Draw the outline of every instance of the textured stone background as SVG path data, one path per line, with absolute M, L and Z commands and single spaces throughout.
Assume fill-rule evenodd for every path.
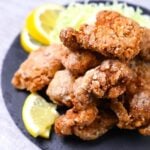
M 53 2 L 62 4 L 72 1 L 70 0 L 0 0 L 0 73 L 1 71 L 2 63 L 8 48 L 9 48 L 14 39 L 19 33 L 23 25 L 24 18 L 26 17 L 27 13 L 35 7 L 46 2 Z M 6 109 L 2 96 L 1 89 L 0 90 L 0 150 L 36 150 L 40 149 L 38 148 L 34 145 L 25 137 L 24 136 L 15 125 L 13 121 L 10 117 L 7 110 Z M 138 4 L 142 6 L 144 6 L 150 9 L 150 1 L 148 0 L 125 0 L 131 3 Z

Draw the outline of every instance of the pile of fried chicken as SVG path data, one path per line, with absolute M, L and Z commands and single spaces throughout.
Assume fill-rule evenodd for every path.
M 114 126 L 122 129 L 137 130 L 144 135 L 150 135 L 150 30 L 139 26 L 136 22 L 113 11 L 101 11 L 97 14 L 96 21 L 93 25 L 84 24 L 77 30 L 72 28 L 68 28 L 61 30 L 60 37 L 61 43 L 57 44 L 53 44 L 48 47 L 43 47 L 31 53 L 27 59 L 22 63 L 12 78 L 12 83 L 14 87 L 21 90 L 25 89 L 31 92 L 35 92 L 47 88 L 46 93 L 51 101 L 61 106 L 67 106 L 68 110 L 63 115 L 59 116 L 55 122 L 55 132 L 60 135 L 75 135 L 84 140 L 93 140 L 103 135 Z

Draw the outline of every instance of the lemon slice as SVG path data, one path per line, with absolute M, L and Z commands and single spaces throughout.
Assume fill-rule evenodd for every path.
M 26 28 L 24 28 L 21 33 L 20 39 L 21 45 L 25 51 L 29 53 L 38 49 L 39 47 L 43 46 L 45 46 L 41 44 L 32 38 L 29 34 Z
M 49 45 L 50 43 L 50 32 L 52 31 L 56 24 L 57 20 L 58 17 L 60 12 L 64 9 L 63 6 L 51 4 L 46 4 L 37 8 L 30 13 L 26 20 L 26 26 L 29 32 L 29 33 L 34 39 L 43 44 Z
M 44 131 L 46 132 L 41 133 L 41 135 L 40 136 L 44 138 L 49 138 L 50 133 L 51 129 L 52 126 L 51 126 Z
M 51 127 L 54 123 L 56 118 L 58 117 L 58 113 L 56 110 L 56 105 L 51 103 L 46 102 L 46 100 L 39 95 L 35 93 L 32 93 L 27 97 L 23 106 L 22 113 L 22 117 L 24 124 L 26 128 L 29 133 L 30 134 L 34 137 L 40 136 L 46 138 L 48 138 L 50 134 Z

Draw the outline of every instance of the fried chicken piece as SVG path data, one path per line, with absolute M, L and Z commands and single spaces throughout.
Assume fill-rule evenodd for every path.
M 60 70 L 62 71 L 57 71 L 54 77 L 50 83 L 46 92 L 50 99 L 55 103 L 59 105 L 65 105 L 70 107 L 71 105 L 72 107 L 72 100 L 74 96 L 73 95 L 73 84 L 75 80 L 75 77 L 67 70 Z
M 39 49 L 39 50 L 32 52 L 29 56 L 20 66 L 20 67 L 14 75 L 12 81 L 12 83 L 16 88 L 21 89 L 26 89 L 29 91 L 34 92 L 40 90 L 49 84 L 55 73 L 57 71 L 63 68 L 63 66 L 71 72 L 77 76 L 82 74 L 87 70 L 97 65 L 100 61 L 93 53 L 89 52 L 80 52 L 76 51 L 74 52 L 70 50 L 66 47 L 60 44 L 53 44 L 50 46 L 45 48 L 45 47 Z
M 65 114 L 60 116 L 60 117 L 56 119 L 55 124 L 55 132 L 60 135 L 72 135 L 73 133 L 73 129 L 75 126 L 79 126 L 82 127 L 90 125 L 95 119 L 98 113 L 98 111 L 96 107 L 97 106 L 90 104 L 92 105 L 87 106 L 84 110 L 79 111 L 75 111 L 77 110 L 73 108 L 68 110 Z
M 133 129 L 139 128 L 148 125 L 150 121 L 150 78 L 150 64 L 139 61 L 134 61 L 131 63 L 131 67 L 133 71 L 134 76 L 129 84 L 126 92 L 124 97 L 121 97 L 121 100 L 116 101 L 118 100 L 111 101 L 111 107 L 118 117 L 119 121 L 117 126 L 120 128 Z
M 139 54 L 141 58 L 145 61 L 150 61 L 150 29 L 144 28 L 144 32 L 141 44 L 141 49 L 140 54 Z
M 150 136 L 150 122 L 149 125 L 145 127 L 143 127 L 138 130 L 140 134 L 141 133 L 142 135 L 149 136 Z
M 116 101 L 118 100 L 111 101 L 111 107 L 112 109 L 116 114 L 119 120 L 119 121 L 117 125 L 119 128 L 130 129 L 134 129 L 149 125 L 150 119 L 150 92 L 145 90 L 146 91 L 142 91 L 134 95 L 133 98 L 128 100 L 126 98 L 126 104 L 122 101 Z
M 94 106 L 89 106 L 84 110 L 78 112 L 74 111 L 74 108 L 71 109 L 66 112 L 66 114 L 61 116 L 56 120 L 55 125 L 55 132 L 60 135 L 73 135 L 73 134 L 79 137 L 84 140 L 92 140 L 96 139 L 104 134 L 116 124 L 117 120 L 116 116 L 113 114 L 109 112 L 100 111 L 99 115 L 98 112 L 97 108 L 93 105 Z
M 94 96 L 98 98 L 116 98 L 124 93 L 126 89 L 126 86 L 127 82 L 130 82 L 132 75 L 131 70 L 123 63 L 117 60 L 107 60 L 105 61 L 104 61 L 97 67 L 86 72 L 86 73 L 84 76 L 77 79 L 74 84 L 74 92 L 75 98 L 73 101 L 74 106 L 78 108 L 76 109 L 79 109 L 86 106 L 87 105 L 92 102 L 92 97 Z
M 53 77 L 56 71 L 62 68 L 62 66 L 61 61 L 55 56 L 59 56 L 60 57 L 62 55 L 60 51 L 61 48 L 62 50 L 62 46 L 60 45 L 51 45 L 51 46 L 44 48 L 46 47 L 41 48 L 38 50 L 31 53 L 25 61 L 21 64 L 19 68 L 14 75 L 12 79 L 12 83 L 16 88 L 21 89 L 26 89 L 29 91 L 34 92 L 40 90 L 50 83 L 49 82 Z
M 134 126 L 139 127 L 145 126 L 149 124 L 150 122 L 150 63 L 143 62 L 138 60 L 136 60 L 135 62 L 134 60 L 134 64 L 132 67 L 133 71 L 135 74 L 133 80 L 134 81 L 131 81 L 130 85 L 127 92 L 129 93 L 130 97 L 133 97 L 129 104 L 130 104 L 131 109 L 130 111 L 132 118 L 132 124 L 134 124 Z
M 150 124 L 150 91 L 145 91 L 147 90 L 143 91 L 142 91 L 134 95 L 133 99 L 131 100 L 129 104 L 130 106 L 130 114 L 132 118 L 134 126 L 139 127 L 147 125 L 149 122 Z
M 101 63 L 102 58 L 96 56 L 96 54 L 86 51 L 81 51 L 76 49 L 75 51 L 71 51 L 69 48 L 67 51 L 66 49 L 66 53 L 65 55 L 61 57 L 61 61 L 65 68 L 71 72 L 72 74 L 76 76 L 83 75 L 87 70 L 92 68 L 96 66 Z
M 102 11 L 97 14 L 97 20 L 95 24 L 96 25 L 82 25 L 79 30 L 80 31 L 77 31 L 72 28 L 63 29 L 60 34 L 60 38 L 64 45 L 72 49 L 76 49 L 81 48 L 90 50 L 95 51 L 107 57 L 114 58 L 118 58 L 122 60 L 130 60 L 136 56 L 140 51 L 140 47 L 141 41 L 142 40 L 143 30 L 137 23 L 130 19 L 125 17 L 120 14 L 116 12 L 110 11 Z
M 128 85 L 128 94 L 132 95 L 131 96 L 143 90 L 149 90 L 150 92 L 150 63 L 141 61 L 139 60 L 134 60 L 130 62 L 130 66 L 133 71 L 131 72 L 133 72 L 133 76 L 132 80 Z
M 112 113 L 104 112 L 100 112 L 100 113 L 96 118 L 93 123 L 88 126 L 83 127 L 77 126 L 74 127 L 74 134 L 84 140 L 93 140 L 98 138 L 103 135 L 107 132 L 117 123 L 117 120 L 116 115 L 115 117 Z

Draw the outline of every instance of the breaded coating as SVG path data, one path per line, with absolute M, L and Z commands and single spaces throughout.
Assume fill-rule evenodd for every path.
M 76 76 L 83 75 L 87 70 L 92 68 L 96 66 L 101 63 L 101 58 L 96 56 L 97 55 L 88 51 L 82 51 L 78 50 L 72 51 L 69 49 L 65 51 L 67 52 L 66 53 L 65 55 L 61 57 L 61 61 L 64 67 L 72 73 L 72 74 Z
M 73 95 L 73 86 L 75 79 L 75 77 L 67 70 L 60 70 L 62 71 L 57 71 L 54 77 L 50 83 L 46 92 L 50 99 L 55 103 L 59 105 L 65 105 L 70 107 L 71 105 L 72 107 L 72 100 L 74 96 Z
M 123 99 L 121 99 L 121 101 L 114 99 L 116 100 L 111 100 L 111 105 L 110 106 L 111 108 L 115 113 L 118 118 L 119 122 L 118 120 L 117 126 L 120 128 L 126 128 L 130 129 L 132 127 L 129 126 L 130 122 L 130 117 L 126 108 L 125 108 Z
M 113 11 L 102 11 L 97 14 L 97 20 L 95 24 L 93 26 L 85 24 L 80 27 L 79 31 L 77 31 L 72 28 L 63 29 L 60 34 L 60 38 L 64 45 L 72 49 L 76 49 L 81 48 L 90 50 L 95 51 L 107 57 L 112 58 L 118 58 L 125 61 L 126 60 L 130 60 L 136 56 L 140 51 L 140 46 L 142 38 L 143 32 L 143 30 L 137 23 L 130 19 L 125 17 L 118 13 Z
M 45 47 L 38 49 L 40 50 L 34 51 L 32 52 L 25 61 L 21 64 L 19 68 L 14 75 L 12 79 L 12 83 L 16 88 L 21 89 L 25 89 L 29 91 L 34 92 L 40 90 L 50 83 L 49 82 L 53 77 L 56 71 L 62 68 L 62 66 L 61 61 L 55 56 L 61 55 L 60 50 L 62 46 L 60 45 L 52 45 L 50 46 L 45 48 Z
M 143 127 L 139 129 L 139 133 L 141 133 L 141 134 L 146 136 L 150 136 L 150 122 L 149 125 L 145 127 Z
M 112 109 L 116 114 L 119 120 L 118 124 L 116 125 L 120 128 L 129 129 L 136 129 L 141 127 L 146 126 L 150 123 L 150 92 L 145 90 L 146 91 L 142 91 L 134 95 L 132 99 L 128 99 L 131 97 L 128 97 L 123 101 L 112 100 L 111 103 L 111 107 Z
M 133 126 L 139 127 L 147 125 L 150 123 L 150 91 L 145 91 L 147 90 L 143 91 L 142 91 L 134 95 L 133 99 L 129 102 L 130 108 L 130 110 L 129 110 L 132 117 L 133 123 L 131 123 L 135 125 Z
M 130 110 L 130 113 L 132 117 L 132 126 L 139 127 L 145 126 L 149 124 L 150 122 L 150 63 L 137 60 L 131 62 L 131 67 L 134 73 L 134 77 L 132 81 L 130 83 L 128 87 L 128 92 L 130 97 L 132 97 L 132 99 L 133 100 L 129 101 Z
M 117 123 L 117 119 L 112 113 L 104 112 L 100 112 L 100 113 L 96 118 L 93 123 L 88 126 L 83 127 L 77 126 L 74 127 L 74 134 L 84 140 L 93 140 L 98 138 L 103 135 L 107 132 Z
M 60 40 L 62 41 L 65 46 L 72 50 L 76 50 L 81 48 L 80 44 L 78 43 L 77 42 L 76 35 L 79 33 L 77 31 L 70 27 L 65 28 L 67 29 L 62 29 L 59 36 Z M 93 30 L 93 25 L 92 28 Z
M 74 94 L 76 99 L 73 102 L 75 106 L 76 107 L 81 108 L 85 106 L 91 102 L 92 101 L 91 97 L 94 96 L 98 98 L 117 98 L 118 96 L 123 94 L 126 90 L 126 86 L 127 82 L 130 82 L 132 75 L 131 71 L 128 67 L 128 66 L 121 62 L 117 60 L 105 60 L 97 67 L 86 72 L 86 74 L 75 81 L 74 88 Z
M 144 28 L 144 32 L 141 44 L 141 49 L 140 54 L 139 54 L 141 58 L 145 61 L 150 61 L 150 29 Z
M 98 109 L 94 106 L 96 105 L 89 105 L 86 109 L 79 111 L 75 111 L 77 110 L 73 108 L 67 111 L 66 114 L 63 115 L 58 118 L 55 123 L 55 132 L 60 135 L 75 135 L 84 140 L 93 140 L 103 135 L 117 123 L 117 119 L 115 115 L 112 113 L 108 111 L 100 111 L 98 115 Z
M 13 76 L 12 83 L 16 88 L 21 89 L 25 89 L 29 91 L 34 92 L 40 90 L 49 84 L 55 73 L 57 71 L 63 68 L 63 66 L 67 69 L 73 74 L 77 76 L 82 74 L 88 70 L 89 69 L 96 66 L 96 65 L 100 63 L 100 60 L 93 53 L 89 52 L 80 52 L 76 51 L 74 52 L 70 50 L 66 47 L 61 44 L 52 44 L 51 46 L 47 47 L 40 48 L 39 50 L 32 52 L 29 56 L 20 66 L 20 67 Z
M 137 93 L 143 90 L 149 90 L 150 92 L 150 63 L 141 61 L 139 60 L 134 60 L 130 62 L 130 66 L 133 71 L 131 72 L 133 72 L 133 76 L 132 80 L 128 85 L 128 93 L 132 95 Z
M 131 63 L 131 67 L 133 71 L 134 76 L 131 81 L 127 87 L 127 92 L 126 90 L 125 96 L 120 97 L 120 99 L 112 101 L 111 102 L 111 107 L 114 112 L 115 112 L 119 120 L 118 124 L 116 125 L 120 128 L 133 129 L 140 128 L 144 126 L 145 128 L 150 122 L 150 77 L 150 65 L 149 63 L 145 63 L 137 60 L 132 62 Z
M 75 126 L 79 126 L 82 127 L 90 125 L 95 119 L 98 113 L 98 111 L 96 107 L 97 106 L 90 104 L 92 105 L 87 106 L 84 110 L 79 111 L 75 111 L 77 110 L 73 108 L 68 110 L 65 114 L 60 116 L 60 117 L 56 119 L 55 124 L 55 132 L 60 135 L 72 135 L 73 133 L 73 129 Z

